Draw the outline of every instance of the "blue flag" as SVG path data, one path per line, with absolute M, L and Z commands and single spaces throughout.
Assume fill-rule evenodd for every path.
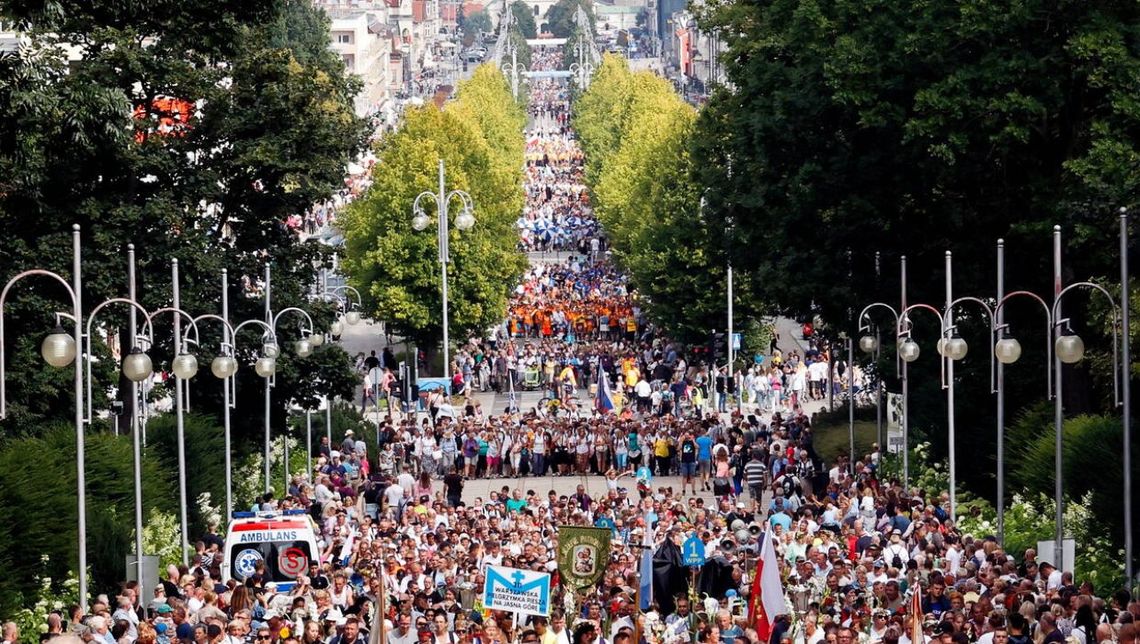
M 614 408 L 613 400 L 610 393 L 608 379 L 599 364 L 597 391 L 595 406 L 599 413 L 604 414 L 611 412 Z

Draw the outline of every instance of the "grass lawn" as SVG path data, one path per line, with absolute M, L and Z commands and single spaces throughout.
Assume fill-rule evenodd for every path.
M 844 422 L 838 425 L 833 424 L 813 426 L 815 451 L 829 464 L 840 454 L 847 454 L 849 450 L 849 425 Z M 866 421 L 856 420 L 854 425 L 855 431 L 855 442 L 857 458 L 870 453 L 872 443 L 877 442 L 877 429 L 875 421 Z

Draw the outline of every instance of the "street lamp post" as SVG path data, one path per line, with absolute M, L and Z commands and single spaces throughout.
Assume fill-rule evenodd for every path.
M 519 81 L 520 67 L 517 58 L 517 44 L 511 43 L 509 50 L 511 57 L 511 62 L 502 64 L 501 68 L 504 73 L 509 75 L 512 93 L 516 100 L 519 98 Z
M 979 298 L 965 296 L 957 299 L 948 301 L 943 316 L 943 330 L 941 342 L 941 352 L 944 357 L 946 366 L 946 381 L 944 385 L 948 391 L 948 422 L 949 426 L 950 476 L 949 487 L 951 520 L 956 521 L 956 470 L 954 466 L 956 449 L 954 429 L 954 403 L 953 390 L 955 385 L 953 377 L 954 362 L 964 359 L 968 352 L 968 343 L 956 333 L 957 328 L 953 321 L 953 310 L 956 305 L 968 302 L 976 304 L 982 308 L 988 316 L 991 335 L 998 333 L 995 314 L 988 304 Z M 991 393 L 998 393 L 994 378 L 995 368 L 995 353 L 989 350 L 990 360 L 990 383 Z M 949 264 L 949 252 L 946 258 Z
M 999 542 L 1004 543 L 1004 514 L 1005 510 L 1004 493 L 1004 366 L 1014 364 L 1021 356 L 1021 346 L 1017 339 L 1007 336 L 1008 326 L 1004 321 L 1004 306 L 1015 298 L 1026 297 L 1039 303 L 1045 313 L 1046 331 L 1045 336 L 1047 364 L 1051 366 L 1053 346 L 1050 338 L 1053 326 L 1050 306 L 1039 296 L 1029 291 L 1015 291 L 1004 294 L 1004 241 L 998 240 L 998 279 L 1000 296 L 993 310 L 993 335 L 995 339 L 992 354 L 996 359 L 997 431 L 997 487 L 997 525 Z M 1052 383 L 1052 366 L 1046 369 L 1047 381 L 1047 398 L 1051 398 L 1054 394 Z
M 133 261 L 134 257 L 133 244 L 128 249 L 128 256 L 131 263 L 129 270 L 131 298 L 112 298 L 96 306 L 87 317 L 85 332 L 83 336 L 86 359 L 86 399 L 84 419 L 85 424 L 91 424 L 93 417 L 91 359 L 93 355 L 92 338 L 92 323 L 102 309 L 113 304 L 127 304 L 130 308 L 131 336 L 130 349 L 123 348 L 121 372 L 130 382 L 133 395 L 137 392 L 137 383 L 149 377 L 152 373 L 150 358 L 138 348 L 136 343 L 135 314 L 141 312 L 149 327 L 150 316 L 142 306 L 134 299 Z M 143 517 L 141 471 L 141 449 L 136 410 L 132 409 L 133 449 L 135 520 L 136 573 L 140 584 L 143 580 Z M 132 395 L 132 404 L 138 403 Z
M 131 405 L 131 422 L 135 512 L 135 536 L 137 579 L 141 586 L 143 582 L 143 505 L 141 476 L 142 462 L 142 436 L 140 419 L 141 407 L 145 406 L 145 401 L 140 401 L 138 384 L 132 380 L 130 385 Z M 128 297 L 133 302 L 137 302 L 134 244 L 128 244 Z M 137 326 L 136 309 L 131 307 L 129 321 L 129 344 L 133 348 L 137 342 Z
M 912 325 L 910 319 L 910 312 L 914 310 L 927 310 L 938 317 L 940 329 L 940 338 L 944 333 L 942 313 L 936 308 L 930 305 L 916 302 L 905 307 L 899 312 L 896 338 L 898 354 L 904 364 L 912 362 L 918 359 L 920 352 L 919 346 L 911 337 Z M 909 435 L 909 401 L 908 382 L 904 376 L 903 384 L 904 483 L 909 491 Z M 943 386 L 945 386 L 946 368 L 943 359 L 941 372 Z
M 74 421 L 77 445 L 77 508 L 79 603 L 84 614 L 88 608 L 87 595 L 86 511 L 85 486 L 85 448 L 83 406 L 83 375 L 82 362 L 76 359 L 76 352 L 82 338 L 81 247 L 80 228 L 77 224 L 72 226 L 72 279 L 70 284 L 59 274 L 42 269 L 32 269 L 19 273 L 8 281 L 0 293 L 0 419 L 6 418 L 6 394 L 4 326 L 3 307 L 11 288 L 24 278 L 35 276 L 46 277 L 61 284 L 71 299 L 72 313 L 59 315 L 68 317 L 75 324 L 70 335 L 59 325 L 45 338 L 41 346 L 41 355 L 51 367 L 62 368 L 74 363 L 74 396 L 75 404 Z
M 871 309 L 878 308 L 883 308 L 890 312 L 893 322 L 893 328 L 898 329 L 900 321 L 899 312 L 892 306 L 882 302 L 877 302 L 866 306 L 861 312 L 857 319 L 859 326 L 859 331 L 864 334 L 859 338 L 859 346 L 862 351 L 873 356 L 877 364 L 880 348 L 877 326 L 875 330 L 875 335 L 870 335 L 871 325 L 868 314 Z M 909 453 L 907 407 L 907 374 L 908 362 L 901 360 L 900 354 L 896 350 L 896 373 L 900 379 L 902 386 L 903 413 L 901 421 L 903 437 L 903 475 L 904 487 L 909 490 Z M 901 282 L 901 309 L 906 309 L 906 257 L 902 256 L 900 260 Z M 881 399 L 881 392 L 877 391 L 877 397 Z M 881 385 L 881 376 L 879 380 Z
M 588 89 L 594 68 L 594 67 L 587 59 L 587 48 L 584 43 L 584 37 L 580 32 L 578 36 L 578 41 L 574 46 L 574 50 L 578 61 L 570 65 L 569 70 L 575 78 L 580 89 L 584 91 Z
M 1121 350 L 1123 407 L 1122 411 L 1123 457 L 1124 480 L 1123 489 L 1124 502 L 1125 552 L 1125 570 L 1127 582 L 1130 587 L 1134 580 L 1133 567 L 1132 498 L 1131 443 L 1131 413 L 1130 380 L 1131 372 L 1130 329 L 1130 285 L 1128 263 L 1128 209 L 1122 207 L 1119 211 L 1119 226 L 1121 289 L 1121 318 L 1123 333 Z
M 413 212 L 412 227 L 418 231 L 425 230 L 430 223 L 430 218 L 425 212 L 421 202 L 425 200 L 435 201 L 437 208 L 437 232 L 438 260 L 440 264 L 441 278 L 443 349 L 444 373 L 450 392 L 450 365 L 448 303 L 448 279 L 447 266 L 450 261 L 449 248 L 449 203 L 454 198 L 459 199 L 462 209 L 455 222 L 456 228 L 461 231 L 471 229 L 475 224 L 473 200 L 467 192 L 460 190 L 445 191 L 445 162 L 440 158 L 438 165 L 438 194 L 426 190 L 417 196 L 413 204 Z
M 233 327 L 225 315 L 203 314 L 191 320 L 192 327 L 196 330 L 199 323 L 207 320 L 216 321 L 223 327 L 223 338 L 218 354 L 211 362 L 211 373 L 217 378 L 223 381 L 223 404 L 225 420 L 224 436 L 226 449 L 225 460 L 226 512 L 227 521 L 232 515 L 233 510 L 232 491 L 232 470 L 230 449 L 231 441 L 229 419 L 229 411 L 235 404 L 232 396 L 233 382 L 238 366 L 235 356 L 235 347 L 238 333 L 247 326 L 261 327 L 264 338 L 269 338 L 267 343 L 276 344 L 276 337 L 272 329 L 263 321 L 256 319 L 246 320 Z M 188 338 L 190 327 L 182 339 L 184 347 L 190 344 L 200 346 L 198 342 Z M 184 360 L 192 357 L 188 351 L 181 356 Z M 196 374 L 186 371 L 187 381 Z M 223 269 L 223 285 L 226 281 L 226 271 Z M 228 314 L 228 308 L 224 304 L 223 311 Z
M 285 313 L 297 313 L 303 316 L 310 327 L 301 331 L 302 337 L 295 344 L 295 352 L 299 357 L 304 358 L 311 354 L 312 350 L 324 344 L 324 336 L 316 331 L 315 325 L 310 315 L 302 309 L 295 307 L 286 308 L 274 314 L 271 308 L 271 268 L 267 265 L 264 272 L 265 306 L 265 316 L 269 334 L 273 337 L 273 341 L 265 343 L 262 357 L 255 364 L 256 373 L 265 379 L 264 404 L 264 492 L 268 493 L 271 488 L 271 389 L 275 384 L 276 358 L 279 354 L 280 348 L 276 342 L 278 321 Z M 284 444 L 285 454 L 285 464 L 284 468 L 287 492 L 289 475 L 288 456 L 288 442 L 287 437 Z
M 351 326 L 357 325 L 361 321 L 362 297 L 359 291 L 353 287 L 348 285 L 329 287 L 326 281 L 320 297 L 335 299 L 338 309 L 344 319 L 344 323 L 339 319 L 333 322 L 329 329 L 330 339 L 334 336 L 339 336 L 343 333 L 345 323 Z M 307 474 L 312 475 L 311 426 L 311 410 L 306 409 L 306 462 Z M 332 443 L 331 420 L 331 403 L 326 395 L 324 401 L 326 409 L 326 427 L 330 448 Z M 355 296 L 355 302 L 348 296 L 349 292 Z
M 1111 294 L 1103 286 L 1090 282 L 1078 282 L 1064 286 L 1061 277 L 1061 226 L 1055 226 L 1053 238 L 1054 244 L 1054 261 L 1055 295 L 1051 311 L 1055 339 L 1053 353 L 1054 383 L 1055 463 L 1055 529 L 1054 558 L 1058 569 L 1063 570 L 1063 502 L 1063 427 L 1062 364 L 1075 364 L 1083 359 L 1085 349 L 1083 340 L 1072 331 L 1069 318 L 1063 317 L 1061 305 L 1066 294 L 1076 290 L 1088 290 L 1101 293 L 1112 304 L 1113 366 L 1114 404 L 1122 407 L 1126 418 L 1130 410 L 1130 401 L 1121 401 L 1121 380 L 1129 378 L 1128 363 L 1121 364 L 1121 350 L 1118 337 L 1121 324 L 1121 309 Z M 1125 503 L 1126 516 L 1130 517 L 1131 498 L 1126 498 Z M 1122 251 L 1127 243 L 1126 230 L 1122 230 Z M 1121 262 L 1126 264 L 1128 256 L 1122 255 Z M 1122 270 L 1122 277 L 1127 277 L 1125 266 Z M 1131 530 L 1131 525 L 1125 525 L 1126 532 Z M 1126 285 L 1122 284 L 1125 291 L 1123 295 L 1127 297 Z M 1125 471 L 1126 480 L 1130 474 Z M 1126 430 L 1129 423 L 1125 420 Z
M 190 324 L 186 332 L 193 330 L 197 339 L 197 330 L 192 316 L 180 308 L 180 280 L 177 258 L 171 260 L 172 292 L 172 306 L 158 309 L 150 313 L 144 324 L 144 338 L 153 339 L 153 321 L 163 314 L 170 313 L 173 317 L 173 339 L 174 357 L 171 365 L 175 376 L 174 396 L 176 417 L 176 438 L 178 449 L 178 470 L 180 505 L 181 552 L 184 566 L 189 563 L 188 516 L 184 420 L 184 401 L 188 389 L 186 381 L 197 372 L 198 366 L 195 358 L 187 352 L 181 326 L 184 317 Z M 136 380 L 144 380 L 151 374 L 149 372 Z M 145 364 L 148 369 L 152 366 L 148 357 Z M 90 393 L 90 381 L 87 387 Z M 132 352 L 141 351 L 133 348 Z

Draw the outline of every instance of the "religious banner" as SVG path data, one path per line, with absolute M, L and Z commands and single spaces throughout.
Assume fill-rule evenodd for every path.
M 488 566 L 484 585 L 483 606 L 489 610 L 501 610 L 529 615 L 550 616 L 550 600 L 551 574 L 498 566 Z
M 611 530 L 605 528 L 566 526 L 559 526 L 557 551 L 560 577 L 563 583 L 572 588 L 579 589 L 597 584 L 601 579 L 609 561 L 610 551 Z

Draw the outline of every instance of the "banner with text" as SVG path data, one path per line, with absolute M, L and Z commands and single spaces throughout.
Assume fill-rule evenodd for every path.
M 539 616 L 549 616 L 551 575 L 547 573 L 497 566 L 488 566 L 484 588 L 483 603 L 485 609 L 506 611 Z

